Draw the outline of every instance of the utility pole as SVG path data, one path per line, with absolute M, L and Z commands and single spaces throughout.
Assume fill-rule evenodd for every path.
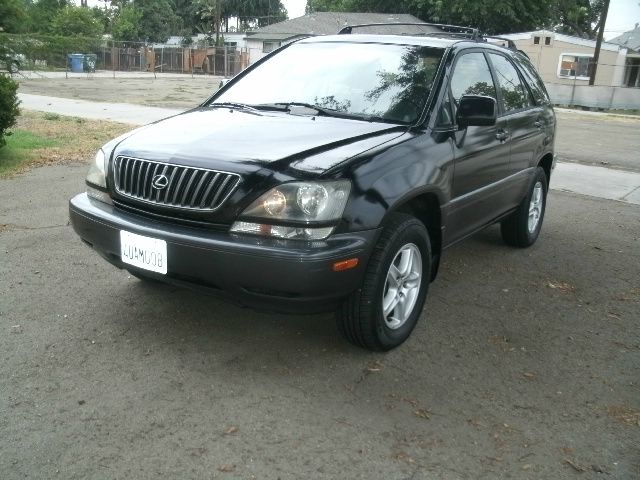
M 608 12 L 610 0 L 604 0 L 603 10 L 601 14 L 600 26 L 595 49 L 592 66 L 590 74 L 589 85 L 594 86 L 597 69 L 603 36 Z

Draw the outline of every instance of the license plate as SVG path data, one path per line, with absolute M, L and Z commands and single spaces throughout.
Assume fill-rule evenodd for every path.
M 167 250 L 166 241 L 140 235 L 125 231 L 120 231 L 121 247 L 121 260 L 125 263 L 135 266 L 139 268 L 163 274 L 167 274 Z

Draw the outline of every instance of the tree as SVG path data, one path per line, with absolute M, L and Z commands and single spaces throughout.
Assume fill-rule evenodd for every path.
M 15 125 L 16 118 L 19 114 L 19 108 L 18 110 L 19 101 L 17 98 L 18 83 L 14 81 L 9 77 L 4 75 L 0 75 L 0 148 L 6 144 L 5 136 L 8 134 L 8 129 Z
M 115 16 L 112 27 L 112 35 L 115 40 L 124 41 L 137 41 L 140 37 L 140 30 L 139 23 L 142 15 L 141 11 L 132 6 L 125 6 L 120 8 L 118 14 Z
M 167 0 L 136 0 L 130 4 L 122 1 L 116 4 L 116 12 L 114 16 L 112 32 L 114 39 L 124 41 L 158 42 L 165 42 L 170 35 L 178 33 L 182 26 L 182 21 L 175 13 L 172 4 Z
M 51 28 L 52 20 L 56 17 L 59 12 L 72 4 L 70 0 L 37 0 L 36 2 L 30 5 L 27 11 L 28 15 L 27 26 L 27 31 L 35 33 L 51 33 Z
M 13 33 L 21 33 L 25 28 L 25 24 L 27 19 L 26 6 L 24 0 L 2 0 L 0 3 L 0 32 Z
M 603 10 L 604 0 L 559 0 L 554 3 L 553 16 L 555 20 L 556 31 L 585 38 L 594 39 L 599 29 Z
M 102 23 L 97 19 L 92 11 L 87 8 L 72 6 L 68 6 L 58 12 L 51 22 L 51 33 L 62 36 L 73 36 L 96 37 L 102 34 L 104 28 Z
M 485 33 L 500 34 L 526 31 L 541 28 L 548 28 L 565 33 L 594 39 L 601 16 L 603 0 L 512 0 L 508 1 L 486 0 L 399 0 L 392 2 L 381 0 L 307 0 L 306 12 L 333 11 L 395 13 L 410 13 L 427 22 L 451 24 L 476 27 Z

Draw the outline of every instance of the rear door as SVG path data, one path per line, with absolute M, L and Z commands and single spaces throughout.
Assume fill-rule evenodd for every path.
M 530 169 L 535 159 L 541 156 L 544 137 L 543 110 L 541 106 L 536 106 L 528 88 L 522 79 L 517 69 L 507 55 L 500 52 L 489 51 L 488 57 L 492 66 L 498 87 L 498 96 L 500 100 L 502 113 L 501 120 L 506 122 L 510 137 L 510 159 L 509 176 L 504 186 L 502 199 L 506 208 L 511 208 L 519 204 L 527 190 L 529 179 L 532 173 Z

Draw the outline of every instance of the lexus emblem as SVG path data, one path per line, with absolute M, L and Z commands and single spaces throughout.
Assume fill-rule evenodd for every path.
M 160 174 L 155 176 L 154 176 L 152 180 L 152 184 L 153 188 L 160 190 L 164 189 L 168 186 L 169 180 L 166 175 Z

